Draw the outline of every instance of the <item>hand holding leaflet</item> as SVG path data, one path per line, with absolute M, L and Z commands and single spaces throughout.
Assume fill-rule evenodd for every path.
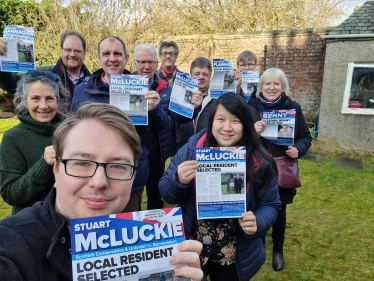
M 199 166 L 197 162 L 198 161 L 192 160 L 188 161 L 186 161 L 182 163 L 178 166 L 178 179 L 181 184 L 186 185 L 190 183 L 193 178 L 195 178 L 196 174 L 196 170 Z
M 198 91 L 194 91 L 192 92 L 193 96 L 192 94 L 191 104 L 194 104 L 194 109 L 198 109 L 200 106 L 203 100 L 203 96 L 201 91 L 197 90 Z
M 0 56 L 6 56 L 6 50 L 7 52 L 6 44 L 6 40 L 4 38 L 0 37 Z
M 239 218 L 239 223 L 243 230 L 247 235 L 252 235 L 256 233 L 257 231 L 257 225 L 256 218 L 251 210 L 242 215 L 242 218 Z
M 145 99 L 148 100 L 148 111 L 152 111 L 156 108 L 159 103 L 161 99 L 159 95 L 156 91 L 147 91 L 145 95 Z
M 254 124 L 257 135 L 261 136 L 261 134 L 265 129 L 267 125 L 266 124 L 264 121 L 260 120 L 261 121 L 258 121 Z
M 202 280 L 203 276 L 203 272 L 200 268 L 200 261 L 199 256 L 202 250 L 202 245 L 200 242 L 193 240 L 187 240 L 177 245 L 177 248 L 180 252 L 174 255 L 170 259 L 170 263 L 174 265 L 175 264 L 188 264 L 188 266 L 177 266 L 174 270 L 175 274 L 179 276 L 183 276 L 187 278 L 191 278 L 194 281 L 198 281 Z

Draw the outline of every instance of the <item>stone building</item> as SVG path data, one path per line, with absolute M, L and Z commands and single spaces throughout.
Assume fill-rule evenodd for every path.
M 349 149 L 357 149 L 374 152 L 374 1 L 367 1 L 347 19 L 331 31 L 326 35 L 321 37 L 325 40 L 326 48 L 324 72 L 319 124 L 319 138 L 337 143 Z

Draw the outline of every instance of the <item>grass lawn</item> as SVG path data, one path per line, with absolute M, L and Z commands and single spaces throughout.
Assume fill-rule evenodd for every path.
M 316 163 L 303 160 L 299 160 L 300 172 L 303 186 L 297 189 L 297 194 L 293 204 L 287 205 L 287 220 L 286 238 L 284 250 L 285 262 L 285 269 L 281 272 L 274 272 L 271 265 L 272 254 L 271 229 L 266 235 L 266 249 L 267 257 L 266 262 L 259 272 L 252 280 L 256 281 L 269 280 L 285 281 L 298 280 L 374 280 L 374 176 L 373 172 L 374 164 L 374 156 L 358 154 L 354 152 L 348 153 L 350 157 L 363 159 L 364 170 L 349 170 L 335 167 L 336 152 L 333 148 L 327 152 L 314 144 L 313 149 L 324 154 L 323 163 Z M 0 140 L 4 131 L 17 123 L 16 119 L 0 120 Z M 10 207 L 0 199 L 0 220 L 10 214 Z M 142 208 L 146 210 L 146 197 L 144 192 Z M 173 205 L 166 204 L 165 208 Z

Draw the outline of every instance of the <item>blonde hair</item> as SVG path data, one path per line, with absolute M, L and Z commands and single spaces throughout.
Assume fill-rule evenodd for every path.
M 281 69 L 273 68 L 269 68 L 261 75 L 257 88 L 256 96 L 259 97 L 259 95 L 262 90 L 263 84 L 267 81 L 273 81 L 277 80 L 281 82 L 282 86 L 282 92 L 284 92 L 287 96 L 289 92 L 289 85 L 288 80 L 285 74 Z

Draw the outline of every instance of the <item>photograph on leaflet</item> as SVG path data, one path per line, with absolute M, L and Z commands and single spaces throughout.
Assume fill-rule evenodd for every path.
M 221 194 L 223 195 L 236 194 L 245 194 L 244 181 L 244 173 L 238 173 L 233 172 L 229 173 L 222 173 L 221 176 Z
M 130 110 L 133 111 L 147 111 L 147 102 L 143 95 L 130 95 Z
M 234 78 L 230 73 L 226 73 L 224 77 L 224 82 L 223 89 L 227 90 L 231 89 L 235 89 L 236 85 L 236 83 L 234 83 Z
M 174 272 L 174 270 L 169 270 L 167 271 L 149 274 L 147 275 L 139 276 L 139 281 L 182 281 L 190 281 L 191 279 L 183 277 L 176 276 Z
M 191 103 L 192 98 L 193 94 L 192 92 L 186 89 L 186 90 L 185 94 L 184 99 L 183 101 L 189 103 Z

